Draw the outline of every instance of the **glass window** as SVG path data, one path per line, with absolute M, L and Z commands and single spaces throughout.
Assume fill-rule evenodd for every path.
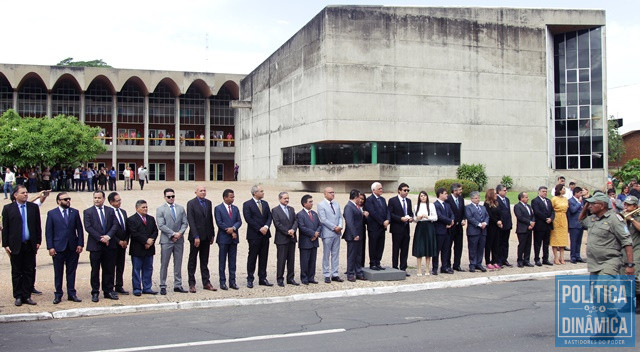
M 567 82 L 572 83 L 578 82 L 577 81 L 577 70 L 567 70 Z
M 590 73 L 589 69 L 580 69 L 579 72 L 579 81 L 582 82 L 588 82 L 590 79 Z

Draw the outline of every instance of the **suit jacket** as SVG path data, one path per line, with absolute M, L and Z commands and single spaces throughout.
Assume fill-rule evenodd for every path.
M 4 206 L 2 213 L 3 230 L 2 231 L 2 246 L 10 248 L 12 254 L 19 254 L 22 242 L 22 217 L 17 201 Z M 42 238 L 41 221 L 39 207 L 31 202 L 26 202 L 26 210 L 30 241 L 35 252 L 36 245 L 41 244 Z
M 327 238 L 333 236 L 340 236 L 340 234 L 336 233 L 333 229 L 337 226 L 344 228 L 343 223 L 343 219 L 340 211 L 340 207 L 338 203 L 334 200 L 332 203 L 334 210 L 331 209 L 331 206 L 327 200 L 323 199 L 317 206 L 319 219 L 322 225 L 321 238 Z
M 356 236 L 362 236 L 364 230 L 364 226 L 363 217 L 362 211 L 350 200 L 345 206 L 344 210 L 345 228 L 343 235 L 343 239 L 344 239 L 348 242 L 353 241 Z M 362 237 L 358 240 L 363 241 Z
M 106 249 L 116 249 L 116 240 L 115 235 L 120 227 L 116 218 L 115 212 L 113 208 L 107 206 L 103 206 L 105 219 L 105 229 L 103 229 L 98 211 L 95 206 L 85 209 L 83 213 L 85 230 L 88 234 L 86 250 L 91 251 L 98 251 Z M 101 242 L 100 239 L 104 234 L 111 238 L 108 243 L 108 246 Z
M 498 196 L 497 200 L 498 204 L 498 208 L 500 211 L 501 216 L 501 220 L 503 225 L 502 231 L 511 230 L 513 226 L 512 221 L 510 203 L 509 199 L 505 197 L 504 202 Z
M 154 217 L 146 214 L 146 226 L 144 223 L 140 215 L 136 212 L 127 219 L 127 231 L 131 240 L 129 254 L 132 256 L 142 257 L 147 256 L 153 256 L 155 253 L 155 243 L 147 249 L 145 249 L 145 244 L 149 238 L 156 240 L 158 236 L 158 228 Z
M 409 229 L 410 223 L 408 222 L 404 222 L 401 220 L 405 215 L 401 201 L 400 201 L 397 196 L 391 198 L 388 202 L 388 209 L 390 216 L 390 229 L 391 233 L 401 233 Z M 407 196 L 406 200 L 407 214 L 413 218 L 414 214 L 412 208 L 411 201 Z
M 461 224 L 462 220 L 466 219 L 466 215 L 464 198 L 461 196 L 457 196 L 458 200 L 459 206 L 456 205 L 453 195 L 449 193 L 447 200 L 444 202 L 448 203 L 454 215 L 454 224 L 457 225 Z
M 231 205 L 232 215 L 231 217 L 229 216 L 228 209 L 224 202 L 215 207 L 214 212 L 215 221 L 218 228 L 218 233 L 216 239 L 216 243 L 221 244 L 226 244 L 239 243 L 239 233 L 238 231 L 242 224 L 239 208 L 233 204 Z M 237 235 L 235 241 L 231 235 L 227 234 L 225 230 L 230 227 L 235 227 Z
M 486 207 L 478 205 L 478 209 L 473 203 L 465 207 L 465 217 L 467 220 L 467 236 L 486 235 L 487 233 L 487 226 L 483 229 L 479 226 L 483 223 L 489 224 L 489 215 L 487 211 Z
M 555 217 L 555 212 L 552 205 L 550 200 L 547 198 L 545 198 L 548 206 L 545 206 L 545 204 L 539 196 L 538 196 L 531 200 L 531 206 L 533 210 L 535 216 L 536 222 L 534 230 L 543 232 L 550 231 L 553 227 L 553 221 Z M 545 220 L 548 218 L 552 219 L 551 223 L 547 224 Z
M 528 228 L 531 222 L 535 222 L 535 217 L 533 209 L 527 203 L 526 207 L 522 202 L 518 202 L 514 207 L 514 212 L 517 220 L 516 229 L 516 233 L 525 233 L 529 232 Z M 530 213 L 526 210 L 529 209 Z
M 578 219 L 581 212 L 583 208 L 583 204 L 577 200 L 574 196 L 569 199 L 569 207 L 567 213 L 569 229 L 582 229 L 583 227 Z
M 126 212 L 124 209 L 120 208 L 119 209 L 121 213 L 122 219 L 123 224 L 124 222 L 124 228 L 122 225 L 118 216 L 117 210 L 114 207 L 114 213 L 118 222 L 118 228 L 115 235 L 117 240 L 120 241 L 129 241 L 129 237 L 127 232 L 126 223 L 128 217 Z
M 390 216 L 388 208 L 386 201 L 384 197 L 380 197 L 381 201 L 372 194 L 372 195 L 368 197 L 363 208 L 370 213 L 367 219 L 367 224 L 370 231 L 383 230 L 385 229 L 383 225 L 384 221 L 390 220 Z
M 447 235 L 448 233 L 446 226 L 450 224 L 453 219 L 454 221 L 454 215 L 448 203 L 444 202 L 442 203 L 438 200 L 434 201 L 434 206 L 436 210 L 438 218 L 434 225 L 435 225 L 436 235 Z
M 58 206 L 48 212 L 47 215 L 45 235 L 48 249 L 54 248 L 58 253 L 68 249 L 69 250 L 75 251 L 78 246 L 84 247 L 83 226 L 80 217 L 79 211 L 73 208 L 68 208 L 68 219 L 65 221 Z
M 176 216 L 175 221 L 170 207 L 166 202 L 156 209 L 156 220 L 158 228 L 161 233 L 159 244 L 174 243 L 171 239 L 173 237 L 173 233 L 177 232 L 184 235 L 189 225 L 186 213 L 184 207 L 174 204 L 174 208 Z M 184 243 L 184 236 L 181 236 L 175 243 Z
M 296 215 L 300 234 L 300 239 L 298 245 L 299 249 L 311 249 L 319 246 L 319 242 L 317 238 L 313 241 L 311 239 L 317 231 L 319 234 L 322 230 L 322 225 L 319 218 L 318 214 L 312 210 L 310 211 L 313 219 L 310 218 L 306 210 L 307 209 L 303 209 Z
M 210 200 L 204 199 L 205 204 L 204 208 L 200 203 L 199 198 L 196 197 L 187 203 L 187 215 L 189 230 L 188 240 L 192 241 L 197 237 L 203 242 L 212 242 L 215 230 L 214 228 L 213 219 L 212 204 Z
M 245 221 L 247 224 L 247 231 L 246 235 L 247 241 L 264 237 L 269 238 L 271 237 L 270 229 L 272 221 L 272 215 L 267 201 L 261 200 L 263 212 L 261 214 L 254 197 L 243 203 L 243 214 Z M 260 231 L 260 229 L 266 225 L 268 229 L 264 236 Z
M 287 244 L 291 242 L 296 243 L 297 241 L 297 233 L 298 225 L 296 215 L 294 210 L 291 206 L 287 206 L 289 217 L 286 216 L 282 208 L 278 205 L 272 209 L 272 217 L 274 226 L 276 230 L 275 239 L 275 244 Z M 290 237 L 287 232 L 291 229 L 294 231 L 294 236 Z

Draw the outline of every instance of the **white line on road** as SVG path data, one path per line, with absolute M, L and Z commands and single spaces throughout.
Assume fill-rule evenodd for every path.
M 125 352 L 144 351 L 175 348 L 181 348 L 194 346 L 213 345 L 220 344 L 262 340 L 285 338 L 316 335 L 338 333 L 347 331 L 344 329 L 332 329 L 326 330 L 284 334 L 266 335 L 232 339 L 216 340 L 200 341 L 172 344 L 149 346 L 115 349 L 95 351 L 93 352 Z

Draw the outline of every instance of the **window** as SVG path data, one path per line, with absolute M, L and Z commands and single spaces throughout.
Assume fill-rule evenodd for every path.
M 74 116 L 79 119 L 80 115 L 80 94 L 74 84 L 69 80 L 64 80 L 55 85 L 52 94 L 52 115 L 56 116 L 61 114 L 70 116 Z
M 150 181 L 165 181 L 166 179 L 166 163 L 150 163 L 148 168 L 149 174 L 148 172 L 148 177 Z
M 179 180 L 182 181 L 195 181 L 195 163 L 180 163 L 179 168 Z
M 224 164 L 220 163 L 211 163 L 210 166 L 210 181 L 224 181 Z
M 99 80 L 96 80 L 91 83 L 85 94 L 85 123 L 112 123 L 112 116 L 113 104 L 111 91 L 109 89 L 106 84 Z

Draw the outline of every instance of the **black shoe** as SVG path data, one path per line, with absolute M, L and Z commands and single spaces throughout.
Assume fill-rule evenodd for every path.
M 540 267 L 541 265 L 542 267 L 542 262 L 541 264 L 540 260 L 536 260 L 535 263 L 535 265 Z
M 310 285 L 308 284 L 310 283 L 306 281 L 302 281 L 301 283 L 306 286 Z
M 119 298 L 115 292 L 109 292 L 104 294 L 104 298 L 106 298 L 114 300 L 118 300 Z
M 352 282 L 356 282 L 356 280 L 355 276 L 347 276 L 347 281 Z
M 122 295 L 129 295 L 129 292 L 125 290 L 122 288 L 117 288 L 116 287 L 115 292 Z
M 314 280 L 310 280 L 309 283 L 312 284 L 319 284 L 319 282 Z
M 167 293 L 166 287 L 165 289 L 164 287 L 160 289 L 160 294 L 162 295 L 166 295 Z
M 138 297 L 142 295 L 143 294 L 139 291 L 134 291 L 133 294 L 134 296 L 138 296 Z
M 570 252 L 570 248 L 566 246 L 564 248 L 565 251 Z
M 223 290 L 228 290 L 228 288 L 226 284 L 224 283 L 220 283 L 220 289 Z
M 41 295 L 42 293 L 42 292 L 38 290 L 34 287 L 33 287 L 31 292 L 32 294 Z
M 513 265 L 507 261 L 505 260 L 502 265 L 502 266 L 513 267 Z
M 238 288 L 237 284 L 233 283 L 231 284 L 229 284 L 229 286 L 230 288 L 235 290 L 239 290 L 239 286 Z
M 469 268 L 469 272 L 474 273 L 475 272 L 475 268 Z
M 156 295 L 159 293 L 156 291 L 150 290 L 148 291 L 144 291 L 141 293 L 145 294 Z
M 17 306 L 21 306 L 22 305 L 22 301 L 21 298 L 17 298 L 14 303 L 16 307 Z
M 283 281 L 278 280 L 277 283 L 277 284 L 279 287 L 283 287 L 285 286 Z
M 259 281 L 259 285 L 266 286 L 270 287 L 274 285 L 271 283 L 266 279 Z
M 524 264 L 522 262 L 518 262 L 517 265 L 517 267 L 522 268 L 524 267 Z
M 454 271 L 450 268 L 448 268 L 444 270 L 443 273 L 450 274 L 454 274 Z
M 454 265 L 453 270 L 461 272 L 465 272 L 466 271 L 459 266 L 455 266 Z
M 253 282 L 247 282 L 247 288 L 251 288 L 250 289 L 254 287 L 254 286 Z
M 99 294 L 97 293 L 92 293 L 92 302 L 98 302 L 99 300 Z
M 542 264 L 550 266 L 553 266 L 554 264 L 547 260 L 546 260 L 542 262 Z
M 533 267 L 535 266 L 531 263 L 527 261 L 528 262 L 524 262 L 524 266 L 529 267 Z
M 25 298 L 27 299 L 22 299 L 22 303 L 24 303 L 30 305 L 37 305 L 37 303 L 30 298 Z
M 581 258 L 580 258 L 576 260 L 576 262 L 581 263 L 586 263 L 586 261 Z
M 340 282 L 344 282 L 344 280 L 338 276 L 334 276 L 330 279 L 333 281 Z
M 410 277 L 410 274 L 405 272 L 406 277 Z
M 331 278 L 329 277 L 325 277 L 324 280 L 325 283 L 330 284 L 331 282 Z
M 371 267 L 370 265 L 370 269 L 376 271 L 381 270 L 376 266 L 372 265 Z
M 294 280 L 287 280 L 287 284 L 290 284 L 295 286 L 299 286 L 300 284 Z
M 385 268 L 379 265 L 377 267 L 378 270 L 385 270 Z
M 476 266 L 476 268 L 482 272 L 487 272 L 487 270 L 484 266 L 480 265 Z
M 73 296 L 68 296 L 68 301 L 71 301 L 79 303 L 83 301 L 76 296 L 77 295 L 71 295 Z
M 188 293 L 188 291 L 181 287 L 174 287 L 173 291 L 175 292 L 182 293 Z
M 59 304 L 61 301 L 61 296 L 55 296 L 53 302 L 53 304 Z
M 437 276 L 438 274 L 437 270 L 431 270 L 431 275 Z
M 366 281 L 367 280 L 365 276 L 363 275 L 357 275 L 356 278 L 358 280 Z

